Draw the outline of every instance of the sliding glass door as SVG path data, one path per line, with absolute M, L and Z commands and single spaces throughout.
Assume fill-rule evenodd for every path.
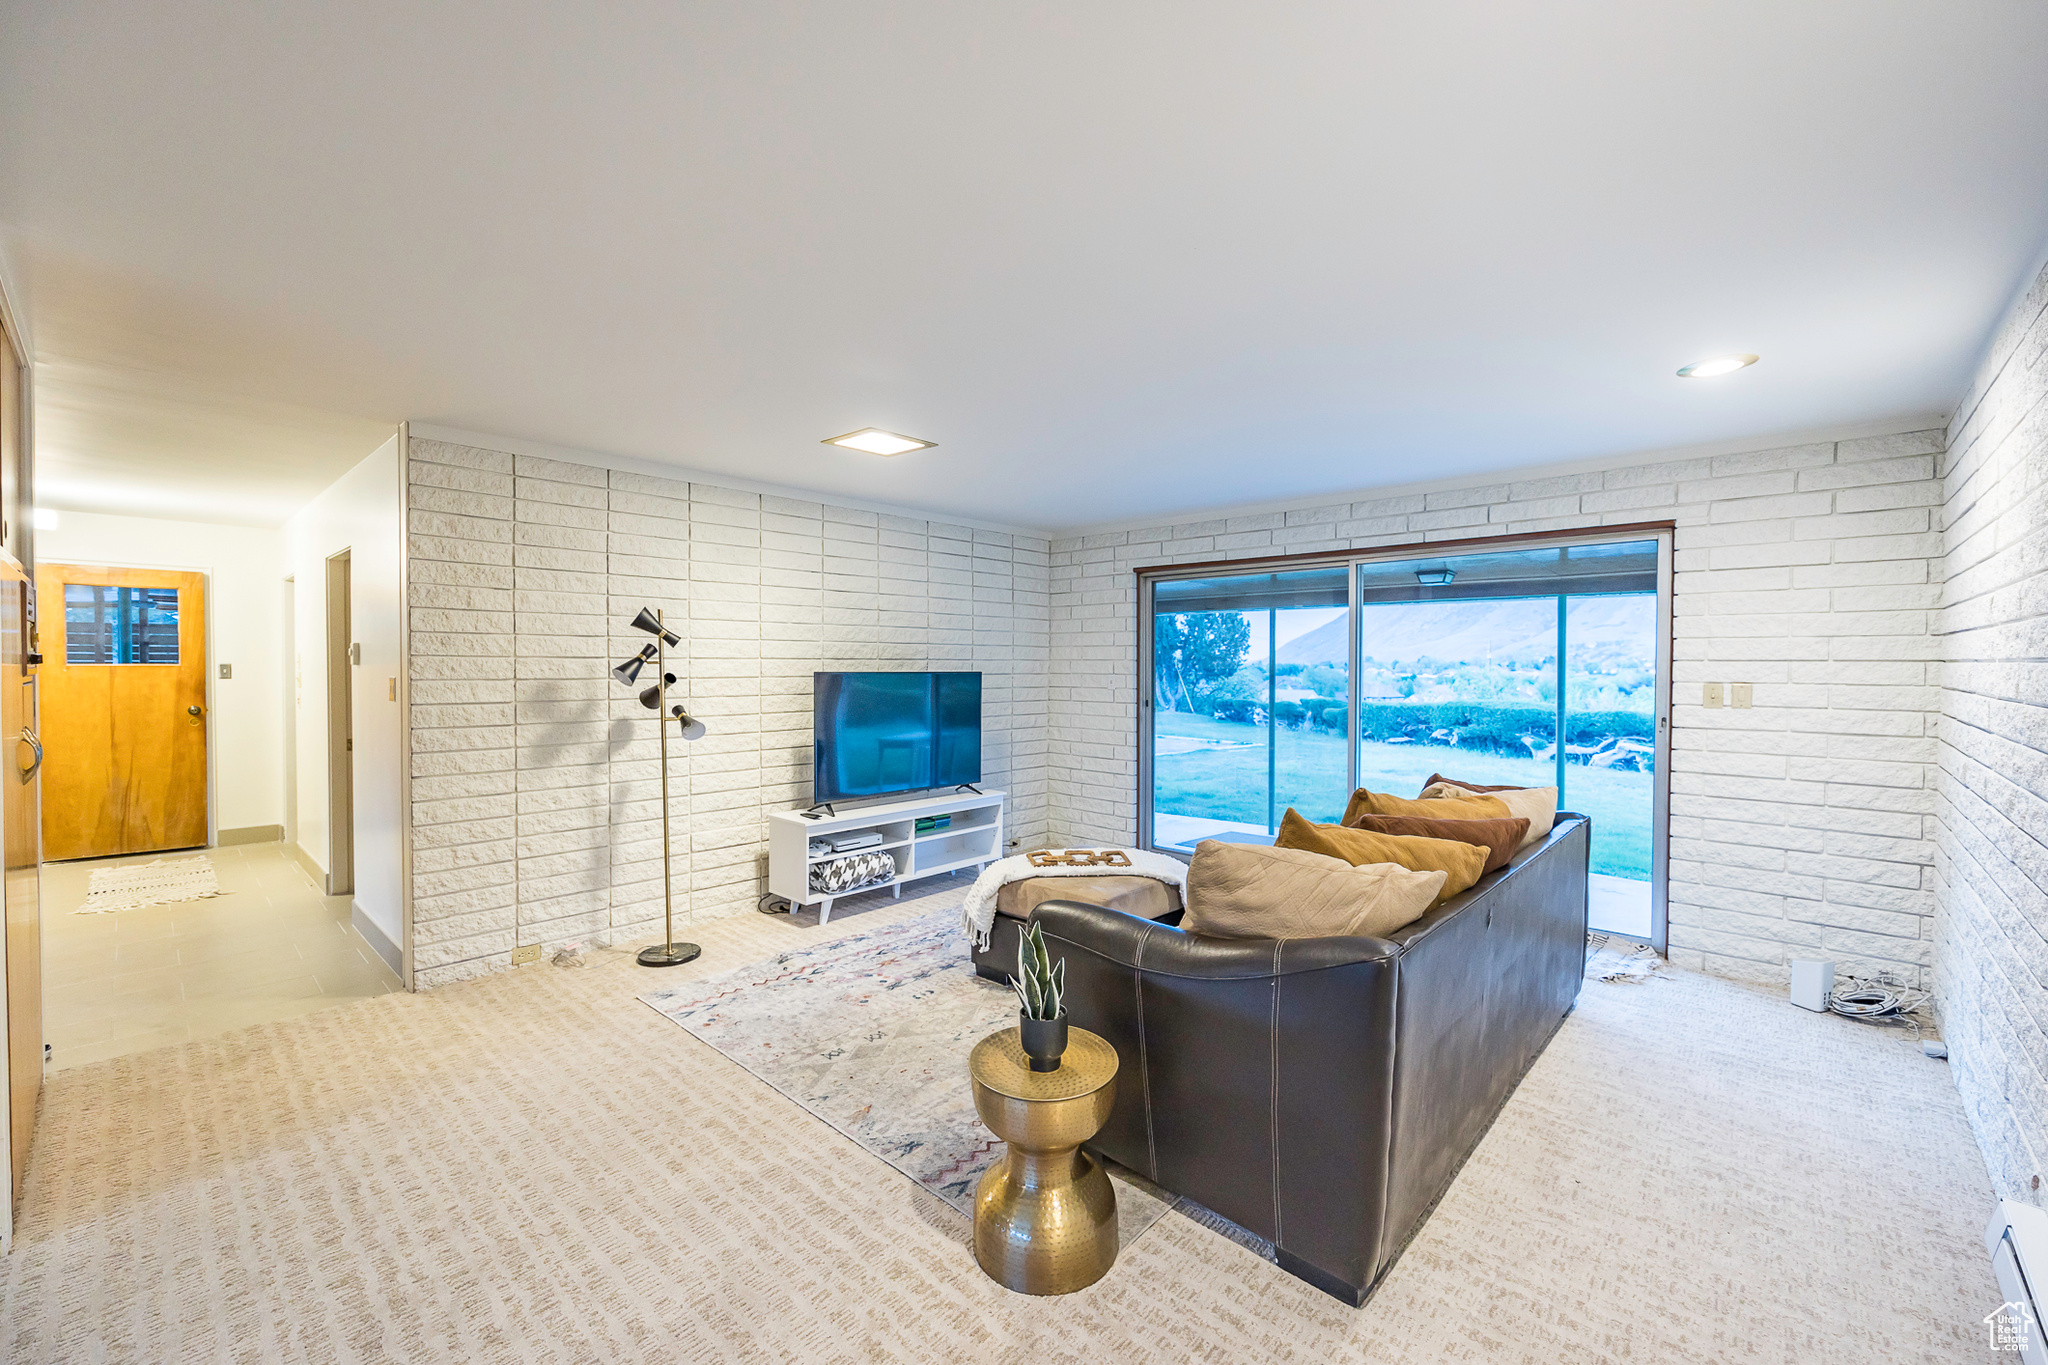
M 1593 819 L 1589 921 L 1595 929 L 1646 939 L 1653 938 L 1653 815 L 1656 810 L 1658 638 L 1657 595 L 1653 593 L 1565 598 L 1565 746 L 1559 762 L 1561 802 Z
M 1299 571 L 1147 578 L 1143 634 L 1149 670 L 1141 760 L 1141 818 L 1150 847 L 1186 853 L 1201 839 L 1269 842 L 1290 805 L 1314 821 L 1335 821 L 1357 785 L 1413 797 L 1435 776 L 1480 785 L 1557 786 L 1562 808 L 1592 817 L 1592 926 L 1661 944 L 1665 791 L 1658 777 L 1666 740 L 1668 548 L 1663 537 L 1548 544 L 1451 556 L 1374 559 L 1363 555 Z
M 1346 661 L 1351 650 L 1349 573 L 1344 565 L 1325 569 L 1170 581 L 1155 585 L 1151 636 L 1153 665 L 1150 808 L 1156 845 L 1186 851 L 1202 838 L 1269 843 L 1289 805 L 1318 821 L 1338 819 L 1349 793 L 1346 742 L 1349 691 Z

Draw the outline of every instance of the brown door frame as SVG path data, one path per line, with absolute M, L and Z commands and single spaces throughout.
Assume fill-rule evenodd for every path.
M 0 774 L 4 789 L 4 901 L 9 1091 L 10 1210 L 19 1209 L 38 1109 L 44 1066 L 39 878 L 41 842 L 38 802 L 41 753 L 36 734 L 36 675 L 29 663 L 29 579 L 9 561 L 0 564 L 0 591 L 7 599 L 0 631 L 0 720 L 0 746 L 13 755 L 15 771 Z
M 31 1146 L 44 1076 L 39 887 L 40 849 L 39 781 L 21 751 L 35 751 L 29 742 L 4 745 L 16 754 L 20 782 L 0 778 L 0 809 L 8 835 L 4 898 L 0 898 L 0 996 L 4 998 L 5 1037 L 0 1042 L 0 1098 L 8 1110 L 0 1132 L 0 1251 L 11 1250 L 19 1187 Z M 28 734 L 37 727 L 35 670 L 27 661 L 34 644 L 34 440 L 32 351 L 4 289 L 0 288 L 0 428 L 0 459 L 8 466 L 13 493 L 5 524 L 0 524 L 0 572 L 23 601 L 16 648 L 19 678 L 0 672 L 0 686 L 19 697 Z
M 329 853 L 326 891 L 327 895 L 353 894 L 353 797 L 352 702 L 353 654 L 350 550 L 344 550 L 327 558 L 325 576 L 325 642 L 327 693 L 327 777 L 329 813 Z

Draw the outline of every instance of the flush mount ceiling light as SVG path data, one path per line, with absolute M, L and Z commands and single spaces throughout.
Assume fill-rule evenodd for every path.
M 826 440 L 822 442 L 881 456 L 893 456 L 912 451 L 935 447 L 934 443 L 870 427 Z
M 1760 357 L 1753 354 L 1737 354 L 1713 358 L 1682 367 L 1676 372 L 1680 378 L 1704 379 L 1724 376 L 1756 363 Z
M 1414 574 L 1420 586 L 1446 586 L 1454 582 L 1455 570 L 1445 568 L 1434 570 L 1420 570 Z

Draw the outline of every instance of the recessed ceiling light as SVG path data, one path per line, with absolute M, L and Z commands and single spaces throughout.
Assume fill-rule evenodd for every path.
M 1714 378 L 1733 373 L 1757 362 L 1759 357 L 1753 354 L 1738 354 L 1718 357 L 1685 366 L 1677 371 L 1678 377 L 1691 378 Z
M 826 440 L 822 442 L 881 456 L 894 456 L 911 451 L 935 447 L 934 443 L 870 427 Z

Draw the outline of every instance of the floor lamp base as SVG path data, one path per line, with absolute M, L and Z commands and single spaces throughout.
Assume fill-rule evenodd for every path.
M 665 967 L 681 965 L 697 958 L 702 952 L 700 946 L 692 943 L 667 943 L 642 949 L 636 956 L 640 965 L 650 967 Z

